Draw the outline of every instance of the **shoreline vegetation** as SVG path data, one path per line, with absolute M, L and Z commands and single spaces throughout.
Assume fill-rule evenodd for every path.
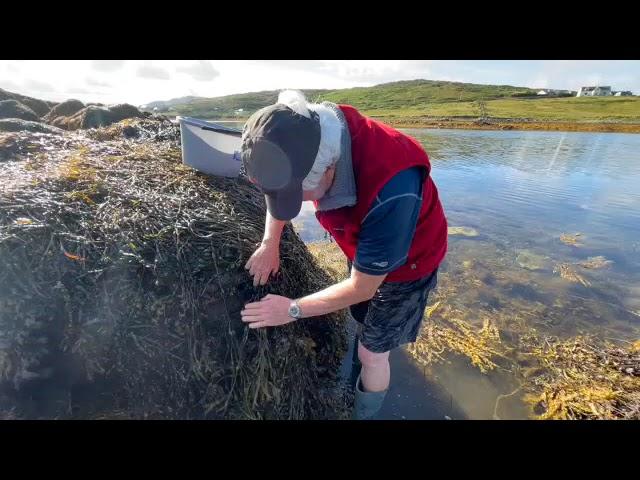
M 476 118 L 458 118 L 398 117 L 388 117 L 372 115 L 367 116 L 396 128 L 454 129 L 471 130 L 504 130 L 529 131 L 589 132 L 629 133 L 636 134 L 640 133 L 640 123 L 636 123 L 616 121 L 596 122 L 538 121 L 519 119 L 498 119 L 490 118 L 482 121 Z M 248 118 L 231 117 L 210 119 L 212 121 L 233 122 L 231 121 L 245 122 Z

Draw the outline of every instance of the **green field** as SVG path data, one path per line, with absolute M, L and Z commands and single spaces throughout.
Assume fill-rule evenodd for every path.
M 594 122 L 615 122 L 640 123 L 640 97 L 590 97 L 540 98 L 535 96 L 535 90 L 521 87 L 471 84 L 422 80 L 412 80 L 365 87 L 337 90 L 303 90 L 308 99 L 314 101 L 324 100 L 352 105 L 368 115 L 381 118 L 412 119 L 445 117 L 465 119 L 481 117 L 478 102 L 483 102 L 489 117 L 499 119 L 523 119 L 535 121 Z M 278 91 L 266 91 L 211 98 L 202 98 L 172 107 L 166 114 L 192 116 L 212 119 L 221 118 L 246 118 L 257 109 L 275 103 Z
M 618 121 L 640 123 L 640 97 L 573 97 L 571 98 L 524 99 L 503 99 L 486 101 L 486 111 L 489 118 L 504 119 L 524 119 L 538 121 L 595 122 Z M 377 108 L 363 109 L 363 113 L 370 116 L 381 118 L 394 118 L 398 119 L 407 118 L 434 117 L 470 117 L 474 118 L 478 117 L 478 106 L 472 102 L 448 102 L 393 109 Z
M 432 104 L 446 103 L 469 102 L 480 100 L 490 100 L 500 98 L 511 98 L 515 95 L 535 95 L 534 91 L 528 88 L 505 86 L 471 84 L 452 82 L 419 80 L 388 83 L 372 87 L 364 87 L 331 91 L 321 95 L 321 99 L 339 103 L 347 103 L 363 110 L 382 109 L 425 108 Z

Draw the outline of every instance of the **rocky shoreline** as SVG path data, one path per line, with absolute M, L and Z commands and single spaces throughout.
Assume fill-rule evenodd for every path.
M 98 103 L 84 103 L 78 100 L 71 99 L 58 103 L 45 101 L 17 94 L 0 89 L 0 132 L 11 132 L 24 131 L 57 134 L 67 131 L 106 127 L 124 120 L 137 118 L 143 119 L 159 116 L 140 111 L 136 106 L 128 104 L 105 105 Z

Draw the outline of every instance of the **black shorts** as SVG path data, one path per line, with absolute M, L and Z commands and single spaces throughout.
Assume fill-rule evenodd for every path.
M 404 344 L 415 342 L 419 333 L 427 303 L 429 293 L 437 286 L 437 276 L 438 268 L 434 272 L 418 280 L 406 282 L 383 282 L 371 300 L 350 306 L 351 313 L 355 320 L 362 324 L 360 341 L 365 348 L 375 353 L 384 353 Z

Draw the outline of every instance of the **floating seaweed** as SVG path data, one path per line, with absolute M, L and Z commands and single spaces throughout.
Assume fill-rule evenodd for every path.
M 582 233 L 577 233 L 573 235 L 567 234 L 561 234 L 560 237 L 560 241 L 567 245 L 572 246 L 578 247 L 583 245 L 582 243 L 578 243 L 580 239 L 577 237 L 582 237 Z
M 417 341 L 408 348 L 409 353 L 422 365 L 428 366 L 436 362 L 446 361 L 446 354 L 453 353 L 467 357 L 474 366 L 484 373 L 499 367 L 496 358 L 503 356 L 499 331 L 489 318 L 485 318 L 481 328 L 475 329 L 464 319 L 464 315 L 458 310 L 447 305 L 441 306 L 440 302 L 436 302 L 427 312 L 428 321 L 424 327 Z M 438 316 L 434 319 L 433 312 L 439 308 Z
M 584 268 L 589 269 L 600 269 L 608 266 L 612 264 L 613 262 L 607 259 L 603 256 L 596 256 L 594 257 L 590 257 L 585 260 L 577 263 L 578 265 Z
M 525 383 L 524 387 L 527 392 L 525 399 L 530 404 L 534 418 L 545 419 L 640 419 L 640 356 L 633 346 L 625 348 L 601 341 L 594 337 L 581 336 L 564 340 L 547 337 L 540 337 L 533 333 L 521 337 L 521 349 L 529 354 L 536 362 L 541 371 L 533 380 Z
M 477 237 L 479 234 L 477 230 L 473 228 L 461 226 L 462 227 L 448 227 L 448 235 L 457 235 L 469 237 Z
M 581 275 L 577 273 L 571 265 L 567 263 L 562 263 L 557 265 L 554 269 L 554 273 L 558 273 L 562 278 L 575 283 L 579 283 L 588 288 L 592 284 Z

